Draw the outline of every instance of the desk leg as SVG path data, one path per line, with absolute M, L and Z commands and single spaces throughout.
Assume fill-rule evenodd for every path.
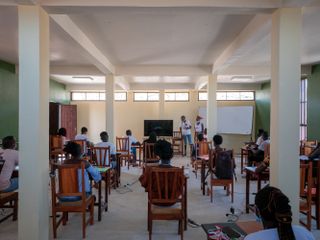
M 257 191 L 258 193 L 261 188 L 261 179 L 260 174 L 258 174 L 257 179 Z
M 205 195 L 205 164 L 203 160 L 201 160 L 201 184 L 202 194 Z
M 241 174 L 243 174 L 243 151 L 241 148 Z
M 105 193 L 104 200 L 104 210 L 107 211 L 108 211 L 108 197 L 110 190 L 110 175 L 111 173 L 109 169 L 106 174 L 107 174 L 106 178 L 107 178 L 105 182 L 105 191 L 104 195 Z
M 185 207 L 184 218 L 185 216 L 184 223 L 184 229 L 187 230 L 187 221 L 188 223 L 187 208 L 188 208 L 187 205 L 187 179 L 185 182 Z
M 246 209 L 246 213 L 249 213 L 249 201 L 250 185 L 250 171 L 246 171 L 246 207 L 245 205 Z
M 99 181 L 98 186 L 98 221 L 101 221 L 101 189 L 102 181 L 103 180 Z
M 317 192 L 316 199 L 316 217 L 317 229 L 320 229 L 320 161 L 318 161 L 317 164 L 317 185 L 316 194 Z

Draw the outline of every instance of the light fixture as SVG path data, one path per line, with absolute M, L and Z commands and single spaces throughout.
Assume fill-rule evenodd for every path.
M 248 75 L 246 76 L 232 76 L 231 79 L 232 82 L 252 82 L 254 81 L 253 76 Z
M 71 78 L 81 80 L 89 80 L 93 81 L 94 79 L 92 77 L 88 76 L 74 76 Z

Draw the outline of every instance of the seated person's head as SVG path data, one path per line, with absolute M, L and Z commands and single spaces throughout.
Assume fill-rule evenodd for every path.
M 126 134 L 127 136 L 131 136 L 132 134 L 131 130 L 129 128 L 127 131 L 126 129 Z
M 105 131 L 104 131 L 100 133 L 100 139 L 104 142 L 108 142 L 108 137 L 109 139 L 108 133 Z
M 262 134 L 262 138 L 265 142 L 266 139 L 267 141 L 269 137 L 268 132 L 264 131 Z
M 81 130 L 81 134 L 87 134 L 88 130 L 86 127 L 82 127 Z
M 215 135 L 213 138 L 214 146 L 220 146 L 222 144 L 223 140 L 223 139 L 221 135 Z
M 149 134 L 149 138 L 150 142 L 156 142 L 157 140 L 157 136 L 156 132 L 152 131 L 154 132 L 152 132 Z
M 158 140 L 155 145 L 154 150 L 155 154 L 160 157 L 162 164 L 170 164 L 170 161 L 173 156 L 173 150 L 171 145 L 172 144 L 165 140 Z
M 73 157 L 71 158 L 77 159 L 79 158 L 80 159 L 82 152 L 81 146 L 78 144 L 74 142 L 68 142 L 64 149 L 63 149 L 66 153 L 71 155 Z
M 3 137 L 2 144 L 3 149 L 14 149 L 16 145 L 16 142 L 13 136 L 8 136 L 4 138 Z
M 201 133 L 197 135 L 198 141 L 200 141 L 200 142 L 204 140 L 204 137 L 202 133 Z
M 62 136 L 66 136 L 67 133 L 66 128 L 60 128 L 58 131 L 58 135 Z
M 263 129 L 258 129 L 258 136 L 262 136 L 262 135 L 264 131 Z
M 183 123 L 186 119 L 184 115 L 181 116 L 181 120 Z
M 292 215 L 291 208 L 289 204 L 289 200 L 287 196 L 285 196 L 279 189 L 270 186 L 266 186 L 257 193 L 255 200 L 255 204 L 257 208 L 257 215 L 260 215 L 265 229 L 272 228 L 277 228 L 280 240 L 283 239 L 295 239 L 292 228 L 291 224 L 292 220 Z

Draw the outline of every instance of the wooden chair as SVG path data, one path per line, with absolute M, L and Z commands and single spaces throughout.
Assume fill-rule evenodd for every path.
M 202 161 L 207 161 L 207 164 L 205 165 L 208 165 L 209 155 L 209 150 L 212 149 L 212 143 L 211 141 L 207 142 L 208 141 L 204 141 L 200 142 L 196 142 L 195 145 L 194 156 L 191 157 L 191 163 L 194 169 L 194 171 L 197 179 L 197 175 L 198 169 L 201 169 L 202 165 Z
M 134 155 L 130 152 L 129 145 L 129 138 L 127 137 L 116 137 L 116 149 L 117 153 L 120 153 L 120 156 L 119 156 L 121 164 L 122 164 L 122 161 L 125 161 L 125 165 L 126 163 L 128 166 L 128 171 L 129 169 L 129 165 L 134 163 Z
M 181 240 L 183 240 L 183 236 L 185 215 L 185 198 L 186 194 L 184 170 L 183 168 L 170 168 L 152 167 L 150 171 L 148 183 L 148 222 L 149 240 L 151 240 L 152 234 L 152 226 L 153 220 L 179 220 L 179 232 L 181 236 Z M 155 205 L 162 205 L 160 208 Z M 169 207 L 164 207 L 163 205 L 167 206 Z M 173 206 L 173 204 L 177 204 Z
M 63 140 L 62 136 L 56 135 L 51 135 L 50 138 L 50 148 L 51 152 L 53 150 L 58 150 L 56 149 L 62 150 L 64 148 L 63 144 Z
M 183 153 L 183 140 L 181 131 L 173 131 L 172 143 L 173 153 L 178 155 L 182 155 Z
M 234 198 L 234 165 L 233 152 L 232 150 L 228 150 L 226 151 L 219 151 L 215 153 L 214 158 L 213 157 L 209 160 L 210 162 L 210 168 L 213 169 L 215 168 L 215 171 L 211 171 L 210 184 L 210 199 L 212 203 L 213 201 L 213 186 L 222 186 L 226 188 L 227 192 L 227 196 L 230 195 L 230 185 L 231 187 L 231 200 L 233 204 Z
M 306 155 L 306 156 L 310 155 L 310 154 L 313 150 L 316 145 L 317 147 L 318 141 L 316 140 L 302 140 L 300 143 L 300 155 Z
M 61 223 L 66 224 L 68 219 L 68 212 L 82 212 L 82 237 L 85 238 L 86 236 L 86 225 L 90 224 L 91 226 L 94 222 L 94 197 L 91 195 L 86 197 L 85 186 L 85 179 L 84 174 L 85 168 L 85 164 L 86 163 L 82 162 L 78 164 L 55 164 L 53 169 L 57 169 L 58 173 L 58 179 L 59 185 L 56 189 L 56 174 L 50 174 L 51 179 L 52 201 L 52 212 L 53 234 L 54 238 L 58 237 L 57 236 L 57 229 Z M 81 200 L 69 201 L 61 201 L 61 198 L 66 197 L 77 197 Z M 79 179 L 78 174 L 81 173 L 81 178 L 82 188 L 79 192 Z M 90 210 L 90 217 L 86 222 L 86 212 Z M 57 219 L 57 212 L 61 212 L 63 213 L 60 219 Z
M 17 220 L 18 208 L 18 192 L 1 192 L 0 190 L 0 208 L 12 208 L 13 210 L 13 212 L 7 215 L 0 219 L 0 223 L 13 216 L 13 221 L 15 221 Z M 1 159 L 0 162 L 0 174 L 1 172 L 5 162 L 5 160 Z
M 111 159 L 110 148 L 109 146 L 107 147 L 92 147 L 91 156 L 91 160 L 93 164 L 99 167 L 111 167 Z M 103 180 L 107 183 L 106 186 L 110 186 L 108 190 L 110 195 L 111 189 L 111 187 L 117 188 L 117 174 L 116 172 L 113 168 L 112 171 L 108 171 L 107 173 L 102 175 Z
M 300 162 L 300 195 L 301 199 L 299 208 L 300 212 L 301 213 L 307 216 L 307 221 L 306 223 L 301 220 L 300 219 L 300 223 L 308 228 L 308 230 L 311 230 L 312 210 L 312 190 L 313 186 L 312 171 L 312 163 L 310 160 L 308 163 Z
M 159 162 L 159 158 L 156 154 L 155 156 L 154 149 L 155 143 L 149 143 L 145 142 L 144 145 L 144 151 L 143 149 L 144 157 L 144 162 L 145 164 L 152 163 L 157 163 Z

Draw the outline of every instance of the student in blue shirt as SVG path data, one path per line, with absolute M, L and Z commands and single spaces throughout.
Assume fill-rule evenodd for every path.
M 86 162 L 85 163 L 84 179 L 85 183 L 85 190 L 87 195 L 91 195 L 92 191 L 89 179 L 89 174 L 95 182 L 97 182 L 101 181 L 101 175 L 97 168 L 94 167 L 87 161 L 81 159 L 82 152 L 81 151 L 81 147 L 79 144 L 72 142 L 68 142 L 64 149 L 66 153 L 71 155 L 71 159 L 65 160 L 64 163 L 66 164 L 70 164 L 79 163 L 82 161 Z M 76 201 L 80 199 L 80 197 L 79 197 L 69 196 L 71 197 L 65 197 L 59 199 L 62 201 Z M 78 173 L 79 191 L 81 192 L 82 191 L 81 168 L 80 170 L 79 168 Z

